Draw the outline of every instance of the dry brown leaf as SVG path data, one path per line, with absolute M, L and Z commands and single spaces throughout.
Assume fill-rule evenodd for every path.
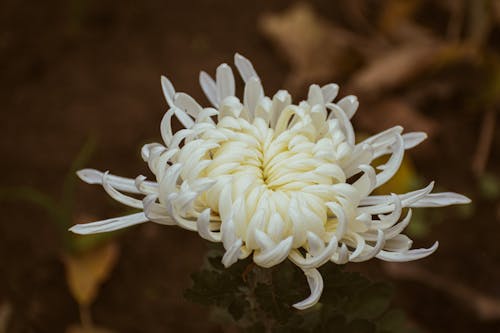
M 357 36 L 336 26 L 317 15 L 309 4 L 303 3 L 297 3 L 281 14 L 266 14 L 260 18 L 259 26 L 263 33 L 273 41 L 291 65 L 291 72 L 285 86 L 290 90 L 295 91 L 305 83 L 328 81 L 337 78 L 348 70 L 354 59 L 352 52 L 348 52 L 351 45 L 356 44 Z
M 85 327 L 78 325 L 71 325 L 66 329 L 66 333 L 113 333 L 113 331 L 100 327 L 94 327 L 96 326 L 89 327 Z
M 404 24 L 411 19 L 411 17 L 419 7 L 420 1 L 418 0 L 408 0 L 404 1 L 398 0 L 390 0 L 384 2 L 383 8 L 380 16 L 378 20 L 380 28 L 384 31 L 393 31 L 399 29 L 403 23 Z
M 64 254 L 63 259 L 66 270 L 66 278 L 71 294 L 81 306 L 89 306 L 96 298 L 100 284 L 107 279 L 114 266 L 118 256 L 118 245 L 113 242 L 110 242 L 91 250 L 78 254 Z
M 368 112 L 364 113 L 363 117 L 356 119 L 359 126 L 371 132 L 375 133 L 400 124 L 406 131 L 421 131 L 425 132 L 431 137 L 435 135 L 439 130 L 439 124 L 435 120 L 420 113 L 410 104 L 404 100 L 399 98 L 389 98 L 378 103 L 369 108 Z
M 431 66 L 435 62 L 440 50 L 442 49 L 438 43 L 432 41 L 429 41 L 418 44 L 410 44 L 399 46 L 386 52 L 353 75 L 350 83 L 355 90 L 365 93 L 377 94 L 389 89 L 397 87 L 416 77 L 423 71 Z
M 492 12 L 493 16 L 494 19 L 497 24 L 500 24 L 500 1 L 498 0 L 493 0 L 491 4 L 492 8 Z

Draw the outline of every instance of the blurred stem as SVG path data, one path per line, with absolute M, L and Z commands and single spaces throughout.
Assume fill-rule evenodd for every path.
M 469 19 L 467 28 L 467 37 L 466 35 L 467 42 L 477 50 L 481 49 L 486 43 L 490 33 L 492 27 L 491 6 L 491 0 L 469 0 L 468 5 L 468 11 Z
M 90 308 L 90 306 L 88 305 L 79 304 L 79 308 L 80 320 L 83 328 L 88 329 L 92 329 L 93 327 L 93 322 L 91 313 Z
M 489 157 L 495 131 L 496 118 L 496 114 L 495 110 L 491 109 L 484 113 L 483 119 L 480 132 L 475 155 L 473 159 L 472 168 L 476 176 L 481 177 L 484 173 Z
M 96 141 L 97 141 L 94 136 L 89 136 L 82 148 L 81 148 L 73 162 L 69 171 L 66 175 L 63 185 L 62 196 L 61 200 L 62 206 L 61 208 L 67 213 L 68 217 L 71 217 L 71 214 L 74 208 L 76 180 L 77 178 L 74 173 L 80 169 L 87 163 L 95 149 Z M 71 218 L 67 219 L 68 224 L 72 223 Z
M 57 224 L 59 228 L 64 228 L 66 223 L 65 221 L 67 217 L 64 212 L 60 210 L 59 206 L 53 198 L 46 194 L 34 188 L 30 187 L 14 187 L 12 188 L 4 188 L 0 189 L 0 201 L 24 201 L 30 203 L 39 207 L 46 211 L 49 215 L 52 220 Z

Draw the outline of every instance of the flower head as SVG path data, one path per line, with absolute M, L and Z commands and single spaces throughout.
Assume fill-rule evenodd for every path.
M 294 105 L 288 91 L 280 90 L 272 98 L 265 96 L 260 80 L 251 63 L 241 55 L 235 54 L 235 65 L 245 83 L 243 102 L 236 97 L 233 72 L 227 64 L 218 66 L 215 80 L 203 71 L 200 75 L 200 85 L 213 106 L 204 108 L 187 94 L 175 91 L 170 81 L 162 76 L 162 88 L 169 107 L 161 122 L 162 143 L 147 144 L 142 149 L 142 156 L 155 176 L 155 181 L 147 181 L 144 176 L 128 179 L 91 169 L 78 171 L 79 177 L 90 184 L 101 184 L 109 195 L 121 203 L 143 211 L 137 214 L 71 227 L 72 232 L 83 234 L 110 231 L 149 221 L 188 229 L 213 242 L 222 242 L 226 251 L 222 261 L 226 267 L 252 254 L 255 263 L 264 267 L 275 266 L 287 258 L 304 271 L 311 289 L 311 296 L 293 306 L 302 309 L 312 306 L 319 300 L 324 285 L 317 268 L 330 261 L 339 264 L 364 261 L 375 257 L 388 261 L 406 261 L 420 259 L 434 252 L 438 243 L 427 249 L 410 249 L 412 241 L 401 233 L 410 221 L 413 207 L 436 207 L 470 202 L 466 197 L 453 193 L 431 193 L 433 183 L 420 190 L 404 194 L 371 195 L 372 191 L 387 182 L 397 171 L 402 161 L 405 150 L 414 147 L 426 138 L 425 132 L 402 133 L 403 128 L 396 126 L 358 143 L 350 120 L 359 105 L 355 96 L 348 96 L 334 103 L 339 87 L 335 84 L 310 86 L 307 100 Z M 371 165 L 373 159 L 389 154 L 388 162 L 376 168 Z M 171 123 L 173 116 L 185 127 L 173 134 Z M 144 195 L 141 201 L 122 192 Z

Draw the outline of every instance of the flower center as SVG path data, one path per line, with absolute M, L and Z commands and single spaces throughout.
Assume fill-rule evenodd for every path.
M 325 138 L 315 143 L 316 134 L 312 125 L 305 122 L 301 125 L 279 132 L 271 128 L 259 117 L 252 123 L 240 118 L 226 117 L 218 122 L 218 130 L 229 138 L 211 151 L 211 163 L 204 171 L 203 176 L 217 180 L 216 184 L 201 197 L 205 205 L 211 208 L 212 212 L 219 214 L 222 222 L 232 219 L 236 227 L 236 233 L 243 239 L 249 249 L 259 248 L 254 239 L 254 233 L 256 229 L 264 231 L 277 241 L 294 234 L 294 246 L 302 246 L 308 230 L 323 236 L 328 216 L 325 202 L 334 200 L 324 187 L 346 180 L 343 171 L 337 164 L 332 153 L 327 152 L 332 143 L 331 139 Z

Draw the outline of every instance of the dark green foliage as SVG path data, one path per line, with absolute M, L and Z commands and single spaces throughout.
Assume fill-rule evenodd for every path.
M 320 303 L 310 309 L 300 311 L 293 308 L 292 304 L 308 296 L 309 290 L 303 272 L 288 261 L 270 269 L 266 269 L 256 266 L 250 258 L 238 262 L 226 270 L 221 263 L 222 250 L 218 248 L 209 252 L 202 270 L 192 275 L 193 286 L 184 292 L 187 299 L 198 303 L 217 307 L 228 312 L 232 319 L 244 332 L 303 333 L 309 332 L 382 333 L 414 332 L 407 325 L 407 321 L 403 312 L 389 309 L 392 296 L 392 289 L 388 284 L 371 281 L 356 273 L 342 271 L 342 267 L 333 264 L 324 266 L 321 270 L 324 281 L 324 290 Z

